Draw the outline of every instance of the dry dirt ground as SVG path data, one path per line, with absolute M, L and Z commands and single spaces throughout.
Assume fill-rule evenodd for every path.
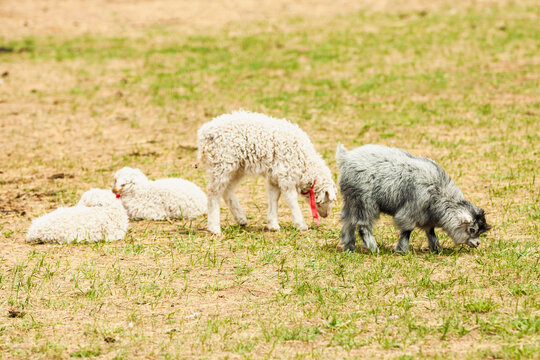
M 206 252 L 198 257 L 189 244 L 190 234 L 184 222 L 134 223 L 127 241 L 91 247 L 47 245 L 33 246 L 25 244 L 24 237 L 32 218 L 63 205 L 71 205 L 90 187 L 109 188 L 114 170 L 126 163 L 137 165 L 152 178 L 180 175 L 200 184 L 204 183 L 204 173 L 195 167 L 195 135 L 198 127 L 224 110 L 231 110 L 246 104 L 242 98 L 233 99 L 225 106 L 193 101 L 189 107 L 156 106 L 143 91 L 130 93 L 118 85 L 131 81 L 130 74 L 138 74 L 148 59 L 125 60 L 117 57 L 103 64 L 76 60 L 65 62 L 50 60 L 0 63 L 0 266 L 15 284 L 17 266 L 24 262 L 30 269 L 44 255 L 50 267 L 81 275 L 81 286 L 74 289 L 75 277 L 43 282 L 43 288 L 34 289 L 29 283 L 39 281 L 28 275 L 28 287 L 45 296 L 37 300 L 35 294 L 14 294 L 13 285 L 4 284 L 5 299 L 0 300 L 0 329 L 9 311 L 22 305 L 33 320 L 24 319 L 4 337 L 0 349 L 9 350 L 8 358 L 40 356 L 46 358 L 76 353 L 84 341 L 95 344 L 112 337 L 118 344 L 132 344 L 126 355 L 160 358 L 160 346 L 169 351 L 175 350 L 160 343 L 163 330 L 167 327 L 167 337 L 175 337 L 176 327 L 166 321 L 177 319 L 189 333 L 186 339 L 199 339 L 200 323 L 190 325 L 191 318 L 208 315 L 208 322 L 221 320 L 221 312 L 228 312 L 227 319 L 249 318 L 270 324 L 281 316 L 302 319 L 302 309 L 286 308 L 273 299 L 282 294 L 277 282 L 284 272 L 280 270 L 252 270 L 249 286 L 238 280 L 241 270 L 258 262 L 247 254 L 246 264 L 235 263 L 234 234 L 224 243 L 209 237 L 210 248 L 196 242 Z M 241 32 L 243 23 L 270 22 L 299 17 L 313 23 L 357 11 L 421 13 L 442 7 L 482 7 L 492 3 L 503 4 L 512 1 L 440 1 L 314 0 L 148 1 L 62 0 L 56 1 L 0 0 L 0 39 L 16 40 L 31 36 L 67 39 L 88 33 L 106 37 L 136 37 L 155 28 L 166 28 L 169 33 L 195 34 L 216 33 L 222 28 L 237 23 L 233 31 Z M 473 201 L 483 201 L 493 223 L 503 224 L 514 202 L 492 203 L 483 197 L 490 191 L 509 191 L 505 183 L 490 179 L 478 179 L 477 172 L 489 172 L 508 165 L 508 173 L 519 172 L 514 166 L 495 161 L 485 165 L 472 160 L 452 169 Z M 410 150 L 451 163 L 455 154 L 448 144 L 463 140 L 460 150 L 467 154 L 482 153 L 502 148 L 484 142 L 481 148 L 471 146 L 480 130 L 463 131 L 446 125 L 437 136 L 438 145 L 421 138 L 412 143 L 389 136 L 384 142 L 390 145 L 408 146 Z M 251 217 L 249 230 L 262 237 L 266 210 L 263 180 L 251 179 L 246 182 L 239 196 Z M 472 333 L 456 341 L 442 345 L 436 340 L 411 347 L 410 351 L 434 357 L 445 352 L 457 358 L 471 349 L 480 349 L 478 334 Z M 277 358 L 301 351 L 308 357 L 351 356 L 344 348 L 321 343 L 317 341 L 278 345 Z M 220 348 L 213 332 L 206 344 L 179 343 L 179 352 L 191 358 L 204 349 L 216 359 L 240 352 Z M 531 92 L 488 97 L 495 104 L 531 104 L 529 116 L 538 118 L 537 93 Z M 332 158 L 335 140 L 329 141 L 326 127 L 306 124 L 305 128 L 328 159 Z M 125 289 L 125 293 L 107 293 L 94 301 L 86 300 L 102 273 L 119 280 L 111 287 Z M 498 132 L 514 136 L 516 147 L 526 148 L 533 141 L 526 137 L 539 129 L 537 125 L 518 129 L 501 122 Z M 528 239 L 520 230 L 534 228 L 525 218 L 507 226 L 513 240 Z M 529 187 L 516 189 L 516 197 L 526 203 L 536 203 L 530 188 L 538 190 L 538 180 L 528 179 Z M 314 246 L 334 252 L 338 239 L 314 238 Z M 367 346 L 369 355 L 390 358 L 400 352 L 382 351 L 376 344 Z M 324 222 L 325 229 L 340 229 L 338 209 Z M 431 277 L 443 279 L 454 267 L 435 266 Z M 256 357 L 271 354 L 276 344 L 268 343 L 256 348 Z M 165 289 L 164 296 L 140 290 L 153 282 Z M 438 305 L 427 301 L 414 308 L 419 316 Z M 112 358 L 114 344 L 104 341 L 102 358 Z M 362 140 L 376 142 L 380 133 L 368 128 Z M 227 285 L 218 291 L 211 287 L 217 274 Z M 190 226 L 200 235 L 207 222 L 202 219 Z M 340 127 L 340 120 L 322 116 L 323 124 Z M 475 266 L 478 259 L 468 254 L 457 260 Z M 280 222 L 290 221 L 288 210 L 281 204 Z M 524 161 L 531 154 L 517 153 L 506 157 Z M 149 295 L 134 303 L 130 291 Z M 410 131 L 411 135 L 431 131 L 427 125 Z M 246 308 L 246 298 L 267 306 Z M 537 81 L 538 74 L 523 74 L 523 81 Z M 357 133 L 342 133 L 344 141 L 352 142 Z M 343 112 L 340 119 L 354 118 L 354 109 Z M 240 332 L 226 335 L 243 341 L 247 334 Z M 232 224 L 225 208 L 222 212 L 223 223 Z M 502 61 L 502 66 L 519 68 L 519 63 Z M 194 264 L 199 273 L 181 273 Z M 492 237 L 503 238 L 502 230 L 494 229 Z M 281 241 L 276 234 L 268 234 L 269 241 Z M 363 335 L 375 333 L 372 328 L 364 328 Z M 381 227 L 388 228 L 391 222 L 384 218 Z M 141 329 L 142 337 L 126 327 Z M 169 240 L 176 236 L 184 238 L 177 243 Z M 207 80 L 209 89 L 214 79 L 209 75 Z M 353 351 L 352 356 L 363 356 L 361 351 Z M 532 154 L 531 164 L 535 164 L 537 154 Z M 277 273 L 278 280 L 267 280 Z M 246 324 L 246 333 L 254 330 Z M 115 332 L 125 326 L 125 333 Z M 136 291 L 129 287 L 137 282 Z M 136 256 L 142 250 L 146 256 Z
M 198 32 L 202 28 L 218 28 L 232 22 L 238 22 L 279 19 L 283 17 L 300 16 L 307 18 L 325 17 L 354 12 L 360 10 L 383 11 L 423 11 L 453 3 L 449 1 L 411 0 L 403 1 L 381 0 L 302 0 L 295 1 L 275 0 L 241 0 L 219 1 L 206 0 L 194 1 L 160 0 L 97 0 L 93 1 L 77 0 L 23 0 L 15 1 L 3 0 L 0 16 L 0 35 L 9 38 L 32 35 L 73 35 L 87 33 L 97 33 L 109 35 L 127 35 L 136 33 L 142 28 L 158 25 L 164 25 L 186 33 Z M 461 0 L 459 6 L 477 6 L 492 3 L 500 4 L 508 1 L 480 0 Z
M 128 34 L 148 26 L 157 25 L 172 26 L 183 31 L 192 32 L 203 27 L 217 28 L 231 22 L 261 20 L 294 15 L 322 16 L 354 11 L 367 6 L 380 6 L 378 1 L 305 1 L 248 1 L 244 0 L 222 1 L 185 1 L 165 0 L 149 1 L 145 0 L 125 1 L 70 1 L 3 1 L 0 19 L 3 25 L 0 34 L 8 37 L 41 34 L 54 35 L 63 34 L 99 33 L 106 34 Z

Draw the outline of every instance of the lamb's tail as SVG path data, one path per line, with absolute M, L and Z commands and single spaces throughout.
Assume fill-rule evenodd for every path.
M 340 143 L 337 145 L 335 158 L 339 166 L 340 163 L 341 164 L 345 157 L 348 152 L 344 145 Z
M 216 130 L 209 124 L 211 123 L 206 123 L 198 130 L 197 135 L 197 155 L 198 163 L 202 165 L 205 164 L 206 158 L 207 147 L 213 142 L 216 137 Z

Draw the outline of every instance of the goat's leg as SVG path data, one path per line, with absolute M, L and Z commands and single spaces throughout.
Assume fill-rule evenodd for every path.
M 436 235 L 433 227 L 425 231 L 428 238 L 428 244 L 430 251 L 434 252 L 438 252 L 442 251 L 442 248 Z
M 399 238 L 397 243 L 396 244 L 396 252 L 403 254 L 407 253 L 409 251 L 409 247 L 410 235 L 412 231 L 413 230 L 403 230 L 405 231 L 401 231 L 400 238 Z

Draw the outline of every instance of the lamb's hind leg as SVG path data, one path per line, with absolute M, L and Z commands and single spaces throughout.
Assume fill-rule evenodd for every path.
M 223 197 L 229 208 L 233 216 L 239 225 L 243 226 L 247 224 L 247 220 L 244 212 L 240 204 L 237 199 L 235 192 L 236 187 L 242 179 L 243 175 L 240 171 L 232 177 L 229 183 L 225 189 L 223 193 Z
M 269 230 L 278 231 L 280 228 L 278 221 L 278 201 L 281 194 L 279 187 L 271 183 L 267 178 L 266 182 L 267 186 L 266 190 L 268 199 L 268 207 L 267 226 Z
M 221 234 L 220 223 L 220 200 L 225 188 L 228 184 L 228 181 L 223 183 L 222 179 L 217 180 L 216 176 L 210 173 L 207 189 L 207 199 L 208 203 L 207 207 L 208 215 L 208 229 L 211 233 L 216 234 Z
M 436 235 L 433 227 L 425 231 L 428 238 L 428 244 L 430 251 L 435 252 L 439 252 L 443 249 L 442 248 Z

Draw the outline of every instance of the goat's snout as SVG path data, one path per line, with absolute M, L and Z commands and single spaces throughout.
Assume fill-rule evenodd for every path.
M 480 239 L 478 238 L 472 238 L 474 239 L 469 239 L 466 244 L 473 248 L 477 248 L 480 244 Z

